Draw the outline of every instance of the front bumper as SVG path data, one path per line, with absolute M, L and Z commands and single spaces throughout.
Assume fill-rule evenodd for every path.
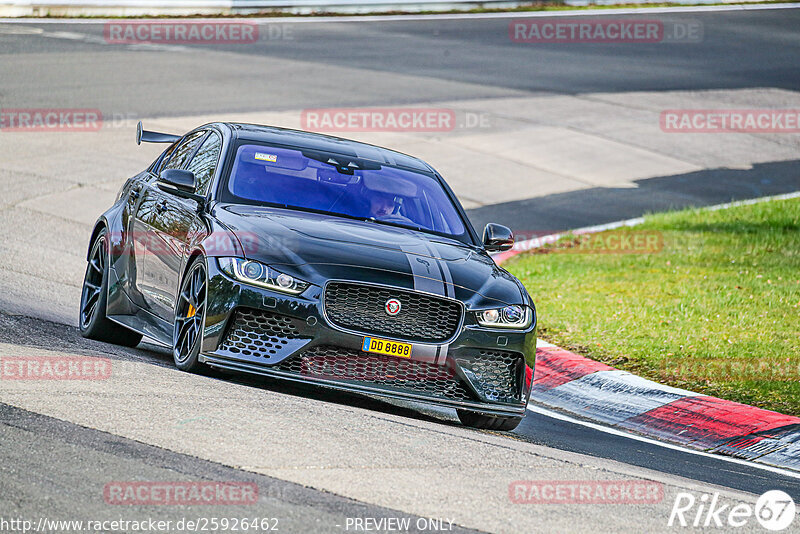
M 462 325 L 457 336 L 448 344 L 414 343 L 410 359 L 361 352 L 364 336 L 340 330 L 326 320 L 321 303 L 321 288 L 313 286 L 300 296 L 291 296 L 239 283 L 220 272 L 212 259 L 209 263 L 208 303 L 200 360 L 214 367 L 250 373 L 297 382 L 310 383 L 340 390 L 465 409 L 498 416 L 523 416 L 527 405 L 535 358 L 535 323 L 526 331 L 489 330 L 467 322 Z

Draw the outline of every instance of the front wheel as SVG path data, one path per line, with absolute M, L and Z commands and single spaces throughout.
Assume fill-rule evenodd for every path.
M 522 421 L 522 417 L 503 417 L 487 415 L 466 410 L 458 409 L 457 412 L 459 419 L 464 425 L 479 429 L 502 431 L 510 431 L 515 429 Z
M 80 304 L 79 325 L 81 335 L 87 338 L 132 347 L 137 346 L 143 336 L 108 319 L 106 315 L 106 309 L 108 290 L 108 276 L 109 272 L 107 231 L 103 228 L 99 233 L 94 242 L 90 253 L 83 284 Z
M 207 271 L 204 257 L 199 257 L 194 260 L 181 283 L 181 287 L 175 311 L 175 316 L 173 340 L 173 355 L 176 367 L 181 370 L 189 372 L 200 372 L 205 366 L 198 361 L 205 319 L 207 296 Z

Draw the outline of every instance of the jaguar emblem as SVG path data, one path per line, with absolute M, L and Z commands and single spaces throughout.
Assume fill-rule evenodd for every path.
M 392 298 L 386 301 L 385 305 L 385 309 L 386 313 L 390 316 L 395 316 L 399 314 L 401 310 L 401 302 L 397 299 Z

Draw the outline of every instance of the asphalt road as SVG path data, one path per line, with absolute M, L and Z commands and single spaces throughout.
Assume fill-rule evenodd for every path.
M 454 414 L 234 376 L 193 377 L 174 370 L 165 351 L 150 345 L 130 350 L 82 340 L 73 325 L 88 226 L 125 177 L 143 167 L 153 155 L 134 153 L 127 134 L 11 134 L 0 131 L 0 220 L 0 355 L 50 353 L 104 355 L 120 370 L 109 383 L 80 385 L 2 384 L 0 391 L 0 516 L 113 517 L 120 512 L 99 500 L 100 490 L 109 480 L 243 480 L 256 482 L 262 493 L 256 509 L 128 508 L 125 516 L 179 518 L 190 514 L 245 513 L 280 517 L 285 531 L 339 531 L 348 517 L 451 517 L 460 525 L 487 531 L 584 531 L 591 523 L 602 531 L 664 530 L 677 491 L 721 492 L 730 499 L 750 500 L 767 489 L 781 489 L 800 498 L 800 478 L 618 436 L 531 412 L 517 430 L 507 436 L 469 430 L 454 423 Z M 305 107 L 433 105 L 490 114 L 494 122 L 486 131 L 468 131 L 441 138 L 375 138 L 408 151 L 453 150 L 442 160 L 458 193 L 472 202 L 470 214 L 477 226 L 491 219 L 528 230 L 558 230 L 636 216 L 648 211 L 800 190 L 797 136 L 748 136 L 647 142 L 638 113 L 680 103 L 686 106 L 795 106 L 800 79 L 800 11 L 796 10 L 671 14 L 667 21 L 702 25 L 701 43 L 634 45 L 521 45 L 508 40 L 508 19 L 369 22 L 283 22 L 262 28 L 262 40 L 250 46 L 113 46 L 104 41 L 102 24 L 0 24 L 0 108 L 94 108 L 111 117 L 148 118 L 178 127 L 196 123 L 196 116 L 272 113 L 284 118 Z M 665 484 L 665 501 L 654 507 L 509 506 L 507 484 L 519 480 L 653 479 Z M 576 146 L 600 157 L 613 149 L 627 164 L 622 167 L 570 168 Z M 510 176 L 507 195 L 492 198 L 491 171 L 496 165 Z M 566 131 L 568 135 L 541 152 L 559 152 L 558 161 L 536 153 L 538 144 Z M 475 147 L 483 145 L 499 159 L 481 167 Z M 458 174 L 477 166 L 485 179 L 472 182 Z M 529 170 L 543 173 L 539 182 L 512 181 Z M 564 113 L 578 106 L 598 111 L 599 115 Z M 617 170 L 629 171 L 623 184 L 612 179 Z
M 511 91 L 569 94 L 604 92 L 737 89 L 770 87 L 795 90 L 800 84 L 799 10 L 763 11 L 610 16 L 606 19 L 653 20 L 701 27 L 701 42 L 613 44 L 597 43 L 520 44 L 509 39 L 508 28 L 511 18 L 372 22 L 282 22 L 262 24 L 257 43 L 201 45 L 207 49 L 232 53 L 236 76 L 227 76 L 221 65 L 197 63 L 194 69 L 173 71 L 169 61 L 149 61 L 146 68 L 105 70 L 100 63 L 80 62 L 78 54 L 116 51 L 129 45 L 106 45 L 103 24 L 29 24 L 33 28 L 44 28 L 48 33 L 63 32 L 86 34 L 95 38 L 93 43 L 65 35 L 43 39 L 37 34 L 4 34 L 0 54 L 58 54 L 72 58 L 60 67 L 71 71 L 73 80 L 86 73 L 86 83 L 78 93 L 71 84 L 59 83 L 30 95 L 29 87 L 6 77 L 1 86 L 5 104 L 63 101 L 104 108 L 99 102 L 113 103 L 107 111 L 122 110 L 145 116 L 155 116 L 262 109 L 269 105 L 279 109 L 341 105 L 346 102 L 361 106 L 484 97 Z M 265 71 L 252 67 L 253 57 L 300 62 L 306 67 Z M 390 86 L 381 83 L 381 72 L 426 78 L 425 86 Z M 457 95 L 436 86 L 454 81 L 466 85 Z M 41 80 L 62 74 L 36 68 L 28 74 Z
M 264 525 L 282 532 L 341 532 L 347 525 L 348 518 L 372 517 L 376 522 L 390 518 L 394 521 L 408 521 L 410 532 L 423 532 L 424 518 L 318 491 L 296 484 L 180 454 L 103 432 L 86 428 L 0 403 L 0 435 L 4 444 L 3 467 L 0 471 L 4 496 L 2 515 L 3 519 L 23 518 L 37 522 L 38 518 L 48 518 L 52 527 L 58 521 L 112 521 L 124 518 L 130 521 L 169 521 L 173 526 L 169 531 L 179 531 L 180 522 L 192 521 L 202 525 L 202 518 L 256 518 L 260 529 Z M 189 505 L 163 507 L 155 512 L 152 505 L 128 505 L 123 512 L 98 497 L 110 481 L 128 481 L 135 477 L 140 480 L 171 481 L 218 481 L 257 485 L 259 501 L 254 505 L 205 505 L 200 513 Z M 41 531 L 50 532 L 79 531 L 73 528 L 56 527 Z M 473 532 L 455 525 L 447 530 L 454 532 Z M 112 529 L 117 532 L 136 531 L 135 526 Z M 201 531 L 201 526 L 187 531 Z

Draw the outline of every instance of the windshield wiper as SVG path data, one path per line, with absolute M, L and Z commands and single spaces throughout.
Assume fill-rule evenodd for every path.
M 374 217 L 370 217 L 362 220 L 368 222 L 372 222 L 385 225 L 406 229 L 411 229 L 422 232 L 427 232 L 427 229 L 423 228 L 424 227 L 406 225 L 398 223 L 393 223 L 388 221 L 384 221 L 377 219 Z

